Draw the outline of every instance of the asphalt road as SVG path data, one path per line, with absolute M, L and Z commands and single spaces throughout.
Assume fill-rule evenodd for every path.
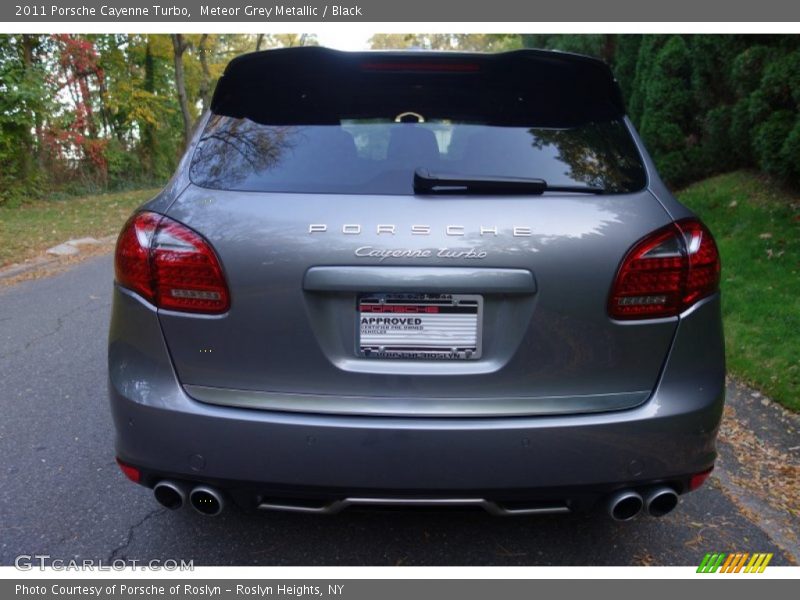
M 796 519 L 765 495 L 750 491 L 747 485 L 755 476 L 725 441 L 717 473 L 704 488 L 683 498 L 678 509 L 663 519 L 643 518 L 621 525 L 598 514 L 523 518 L 494 518 L 479 512 L 353 512 L 327 517 L 275 513 L 249 514 L 231 510 L 216 518 L 204 518 L 187 509 L 174 512 L 159 507 L 148 490 L 127 481 L 114 464 L 113 429 L 106 398 L 106 333 L 109 319 L 112 263 L 110 255 L 85 261 L 58 275 L 0 288 L 0 556 L 0 564 L 11 565 L 19 554 L 46 554 L 59 559 L 191 559 L 197 565 L 694 565 L 709 551 L 774 552 L 773 565 L 794 564 L 800 557 Z M 739 388 L 731 388 L 731 405 L 753 435 L 774 437 L 780 445 L 797 441 L 797 421 L 768 403 Z M 770 479 L 769 461 L 762 461 L 760 476 Z

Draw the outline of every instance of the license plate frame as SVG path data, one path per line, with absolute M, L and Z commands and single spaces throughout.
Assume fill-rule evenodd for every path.
M 467 361 L 480 359 L 482 354 L 484 296 L 477 294 L 422 293 L 364 293 L 356 297 L 356 352 L 359 357 L 375 360 L 412 360 Z M 386 323 L 379 320 L 388 318 L 394 320 Z

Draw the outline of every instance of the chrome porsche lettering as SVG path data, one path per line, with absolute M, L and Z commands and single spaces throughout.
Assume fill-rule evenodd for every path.
M 422 235 L 429 236 L 439 232 L 447 236 L 460 237 L 476 233 L 481 236 L 496 236 L 509 232 L 515 237 L 529 237 L 534 235 L 532 227 L 523 226 L 513 226 L 508 230 L 502 230 L 495 225 L 481 225 L 473 230 L 469 230 L 466 226 L 457 224 L 449 224 L 439 228 L 426 224 L 411 224 L 407 230 L 413 235 Z M 341 233 L 347 235 L 360 235 L 370 231 L 378 235 L 386 234 L 395 235 L 402 232 L 404 228 L 394 224 L 378 224 L 373 228 L 365 228 L 362 224 L 348 223 L 341 226 Z M 326 223 L 315 223 L 308 226 L 308 234 L 327 233 L 332 231 Z
M 476 259 L 484 259 L 487 255 L 487 251 L 473 249 L 465 250 L 458 250 L 445 248 L 441 248 L 437 253 L 437 257 L 442 258 L 453 258 Z
M 430 258 L 434 256 L 438 258 L 453 259 L 482 259 L 487 257 L 488 253 L 484 250 L 471 248 L 469 249 L 455 249 L 444 247 L 436 250 L 424 249 L 390 248 L 386 249 L 378 248 L 371 246 L 360 246 L 354 252 L 355 256 L 367 258 L 378 258 L 381 262 L 390 258 Z
M 362 257 L 378 258 L 382 261 L 388 258 L 427 258 L 432 256 L 432 251 L 428 249 L 381 249 L 370 246 L 361 246 L 355 250 L 355 256 Z
M 456 225 L 448 225 L 446 228 L 446 234 L 449 236 L 461 236 L 465 235 L 465 230 L 464 226 Z

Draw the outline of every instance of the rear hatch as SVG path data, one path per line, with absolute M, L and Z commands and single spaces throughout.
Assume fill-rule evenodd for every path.
M 379 415 L 484 416 L 592 412 L 638 406 L 652 393 L 675 331 L 676 318 L 619 323 L 607 316 L 608 293 L 622 258 L 637 240 L 671 221 L 659 202 L 646 189 L 646 172 L 627 125 L 616 85 L 604 64 L 583 57 L 526 51 L 495 55 L 412 53 L 342 53 L 321 49 L 303 48 L 250 55 L 231 62 L 216 91 L 212 111 L 190 163 L 191 186 L 171 205 L 167 215 L 200 233 L 215 249 L 227 278 L 231 301 L 227 314 L 203 316 L 160 310 L 160 320 L 179 377 L 190 395 L 204 402 L 275 410 Z

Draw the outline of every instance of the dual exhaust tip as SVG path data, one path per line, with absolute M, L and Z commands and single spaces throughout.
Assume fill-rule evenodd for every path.
M 187 493 L 187 486 L 171 481 L 165 480 L 156 484 L 153 491 L 156 501 L 163 506 L 171 510 L 177 510 L 188 502 L 194 510 L 205 516 L 217 516 L 224 510 L 224 500 L 222 494 L 217 490 L 208 486 L 196 486 Z
M 622 490 L 612 495 L 607 502 L 607 513 L 616 521 L 628 521 L 634 518 L 644 510 L 651 516 L 656 517 L 664 516 L 676 508 L 678 503 L 678 495 L 673 489 L 665 486 L 660 486 L 648 490 L 641 494 L 634 490 Z
M 606 506 L 609 516 L 616 521 L 628 521 L 633 519 L 643 511 L 654 517 L 662 517 L 675 509 L 678 503 L 678 495 L 673 489 L 665 486 L 660 486 L 647 490 L 641 494 L 635 490 L 629 489 L 618 491 L 609 498 Z M 224 500 L 222 494 L 217 490 L 209 486 L 200 485 L 193 488 L 187 493 L 187 487 L 174 481 L 164 480 L 157 483 L 154 488 L 154 498 L 163 506 L 171 510 L 177 510 L 189 502 L 193 509 L 204 516 L 217 516 L 224 510 Z

